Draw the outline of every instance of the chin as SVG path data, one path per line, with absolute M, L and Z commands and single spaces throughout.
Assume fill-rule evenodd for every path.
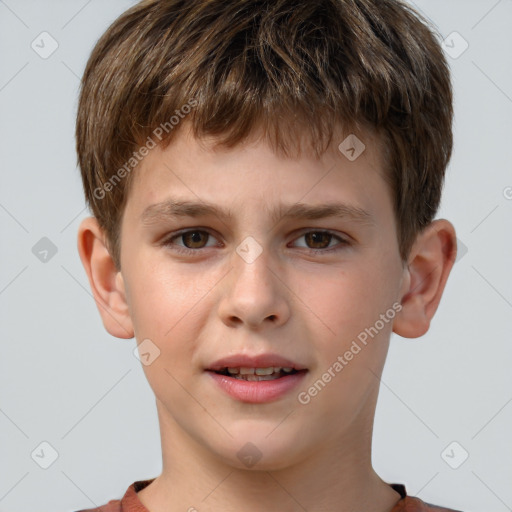
M 297 441 L 297 434 L 285 431 L 268 433 L 273 429 L 264 428 L 257 432 L 249 429 L 230 438 L 227 445 L 211 447 L 216 454 L 228 465 L 239 470 L 262 471 L 274 471 L 283 470 L 297 463 L 306 456 L 302 451 L 305 440 L 302 435 L 301 446 Z

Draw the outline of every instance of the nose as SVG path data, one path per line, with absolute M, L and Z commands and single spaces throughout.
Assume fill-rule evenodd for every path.
M 283 282 L 283 273 L 271 259 L 269 249 L 264 249 L 253 261 L 244 258 L 237 253 L 233 253 L 233 267 L 223 284 L 222 298 L 219 304 L 219 316 L 225 324 L 231 327 L 235 327 L 244 325 L 253 330 L 259 330 L 271 325 L 275 327 L 282 325 L 287 321 L 290 315 L 289 300 L 289 290 Z

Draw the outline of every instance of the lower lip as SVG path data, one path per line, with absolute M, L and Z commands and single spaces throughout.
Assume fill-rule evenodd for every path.
M 222 390 L 235 399 L 243 402 L 252 403 L 264 403 L 274 401 L 282 397 L 299 385 L 307 371 L 302 371 L 276 379 L 263 381 L 247 381 L 223 375 L 210 371 L 208 372 Z

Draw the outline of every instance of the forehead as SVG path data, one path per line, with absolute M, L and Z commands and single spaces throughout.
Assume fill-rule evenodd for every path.
M 367 211 L 377 199 L 376 195 L 388 195 L 380 138 L 374 133 L 345 134 L 340 131 L 320 158 L 311 150 L 285 155 L 274 150 L 260 135 L 230 148 L 217 145 L 215 139 L 195 138 L 190 130 L 181 129 L 167 147 L 158 146 L 151 150 L 134 171 L 127 204 L 144 222 L 157 217 L 163 212 L 171 210 L 178 215 L 192 213 L 197 216 L 210 213 L 228 217 L 233 216 L 237 204 L 240 211 L 250 204 L 259 204 L 261 214 L 263 205 L 273 219 L 282 216 L 287 205 L 295 205 L 294 214 L 313 217 L 315 212 L 303 210 L 309 206 L 330 203 L 338 211 L 347 205 L 345 213 L 351 213 L 354 219 L 364 220 Z

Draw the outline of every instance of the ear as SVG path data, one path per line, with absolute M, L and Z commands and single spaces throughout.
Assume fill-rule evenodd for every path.
M 455 229 L 451 223 L 443 218 L 432 222 L 419 234 L 411 250 L 407 267 L 404 271 L 404 285 L 401 291 L 401 299 L 402 309 L 395 318 L 392 331 L 406 338 L 416 338 L 422 336 L 428 331 L 430 324 L 439 304 L 450 272 L 455 261 L 457 250 Z
M 125 339 L 129 339 L 135 336 L 126 298 L 124 282 L 121 272 L 116 269 L 114 262 L 107 248 L 105 235 L 96 218 L 88 217 L 81 222 L 78 232 L 78 249 L 81 260 L 88 277 L 92 293 L 101 316 L 105 329 L 113 336 Z

